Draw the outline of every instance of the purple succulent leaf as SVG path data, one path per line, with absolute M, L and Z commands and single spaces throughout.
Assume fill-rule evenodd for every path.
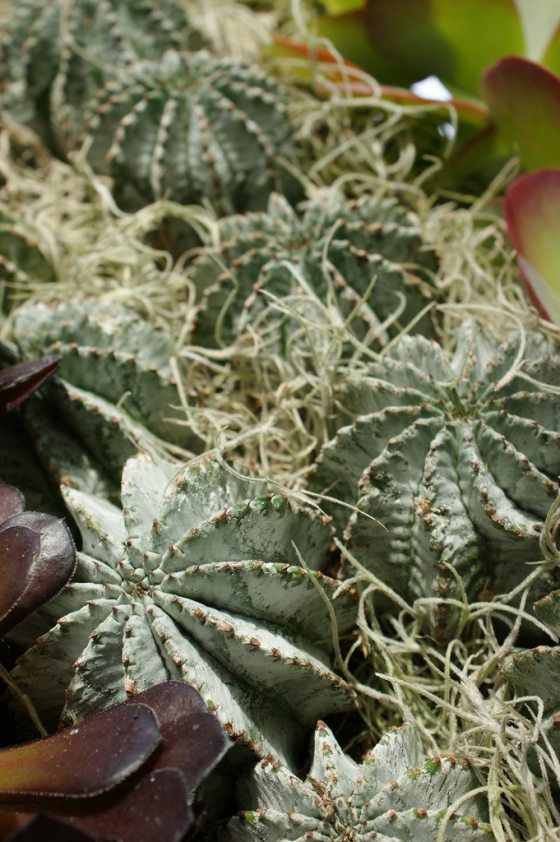
M 76 799 L 87 799 L 104 793 L 125 781 L 143 765 L 162 741 L 154 714 L 145 704 L 117 706 L 48 737 L 29 743 L 0 750 L 0 804 L 9 809 L 16 809 L 30 805 L 34 807 L 50 805 L 53 799 L 64 799 L 66 809 L 70 800 L 74 806 Z
M 197 691 L 188 684 L 175 681 L 168 681 L 155 686 L 132 697 L 131 702 L 146 704 L 154 711 L 163 740 L 157 752 L 150 762 L 152 769 L 174 768 L 181 772 L 188 791 L 192 792 L 230 748 L 231 744 L 216 716 L 210 713 L 207 706 Z
M 93 834 L 94 838 L 108 839 L 123 842 L 180 842 L 193 822 L 193 815 L 188 803 L 189 794 L 182 774 L 178 770 L 166 768 L 153 771 L 143 776 L 135 786 L 127 788 L 126 792 L 117 793 L 105 800 L 104 806 L 91 806 L 87 813 L 83 812 L 66 818 L 72 825 Z
M 75 547 L 69 531 L 63 521 L 46 514 L 31 512 L 24 512 L 10 516 L 0 525 L 0 635 L 4 634 L 41 605 L 55 596 L 65 585 L 74 571 L 76 560 Z
M 0 414 L 7 412 L 15 408 L 38 389 L 54 374 L 61 358 L 53 355 L 22 363 L 0 370 Z
M 25 499 L 22 493 L 16 487 L 5 484 L 0 484 L 0 524 L 8 518 L 14 515 L 19 514 L 24 511 L 25 505 Z
M 23 827 L 8 837 L 5 842 L 97 842 L 98 837 L 93 837 L 78 828 L 74 827 L 59 819 L 49 816 L 39 814 Z

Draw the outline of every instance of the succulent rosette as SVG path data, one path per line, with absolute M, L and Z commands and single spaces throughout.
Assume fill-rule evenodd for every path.
M 413 840 L 431 842 L 438 838 L 445 842 L 482 842 L 493 838 L 490 828 L 483 820 L 484 806 L 479 797 L 463 798 L 477 786 L 477 780 L 467 761 L 450 756 L 426 759 L 413 729 L 406 726 L 388 731 L 360 765 L 344 754 L 329 728 L 320 721 L 315 730 L 313 760 L 306 780 L 301 780 L 280 764 L 264 759 L 239 787 L 239 803 L 246 808 L 229 823 L 226 839 L 236 842 L 303 842 L 309 840 L 351 840 L 355 842 L 409 842 Z M 442 838 L 438 836 L 444 816 L 447 821 Z
M 105 500 L 65 487 L 64 498 L 81 531 L 83 543 L 74 580 L 41 614 L 45 632 L 20 659 L 13 676 L 47 721 L 54 724 L 62 711 L 63 722 L 74 722 L 167 679 L 185 680 L 197 689 L 231 736 L 263 753 L 270 753 L 293 766 L 304 733 L 321 714 L 351 708 L 355 701 L 351 688 L 333 672 L 328 662 L 332 636 L 328 603 L 334 608 L 340 631 L 350 629 L 356 616 L 352 595 L 343 592 L 333 599 L 340 584 L 318 572 L 332 536 L 326 519 L 277 495 L 266 493 L 262 484 L 239 479 L 214 458 L 205 457 L 182 468 L 141 455 L 126 462 L 122 482 L 122 511 Z M 25 624 L 13 633 L 24 643 L 37 628 L 37 619 L 27 633 Z M 311 570 L 301 568 L 301 556 Z
M 322 450 L 313 480 L 314 488 L 353 505 L 371 517 L 352 513 L 345 534 L 351 551 L 380 578 L 409 600 L 427 596 L 449 597 L 456 594 L 456 573 L 461 577 L 468 596 L 509 591 L 531 571 L 527 563 L 540 560 L 539 539 L 548 510 L 559 490 L 560 456 L 560 414 L 556 391 L 560 381 L 560 355 L 557 348 L 539 333 L 515 334 L 501 344 L 471 322 L 461 327 L 454 357 L 425 337 L 405 337 L 363 375 L 350 378 L 340 393 L 341 412 L 351 419 Z M 346 523 L 348 510 L 326 503 L 341 528 Z M 445 624 L 446 605 L 440 605 L 439 621 Z

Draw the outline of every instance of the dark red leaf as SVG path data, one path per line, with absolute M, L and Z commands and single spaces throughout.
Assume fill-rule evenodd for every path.
M 5 484 L 0 484 L 0 524 L 11 516 L 23 512 L 25 505 L 25 499 L 23 495 L 18 489 L 13 486 Z
M 154 711 L 163 740 L 158 750 L 150 761 L 150 769 L 175 768 L 181 771 L 189 794 L 198 785 L 223 756 L 229 748 L 231 744 L 218 719 L 212 714 L 196 690 L 189 685 L 181 682 L 171 681 L 159 684 L 131 698 L 132 703 L 140 702 L 147 705 Z
M 92 807 L 88 815 L 82 814 L 64 818 L 72 824 L 96 836 L 129 842 L 180 842 L 192 824 L 193 816 L 188 803 L 188 794 L 184 779 L 180 772 L 174 769 L 161 769 L 152 772 L 142 777 L 138 784 L 120 797 L 112 796 L 110 805 L 101 810 Z
M 94 842 L 95 838 L 81 830 L 68 824 L 64 821 L 49 816 L 39 815 L 21 829 L 17 831 L 8 838 L 5 842 Z
M 0 370 L 0 414 L 12 410 L 31 395 L 35 391 L 41 387 L 55 371 L 61 358 L 53 355 L 33 360 Z
M 130 777 L 146 761 L 161 742 L 161 737 L 154 714 L 148 707 L 142 704 L 118 706 L 56 734 L 28 744 L 0 750 L 0 802 L 13 808 L 30 803 L 45 803 L 45 799 L 55 798 L 76 799 L 103 793 Z
M 72 575 L 76 561 L 75 548 L 69 531 L 63 521 L 46 514 L 30 512 L 22 512 L 6 519 L 0 526 L 0 635 L 4 634 L 41 605 L 56 595 Z

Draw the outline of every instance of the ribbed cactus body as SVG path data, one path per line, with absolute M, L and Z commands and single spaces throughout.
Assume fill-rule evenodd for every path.
M 315 732 L 313 763 L 304 782 L 283 767 L 265 759 L 256 768 L 249 779 L 240 786 L 239 804 L 247 809 L 229 823 L 227 839 L 237 842 L 303 842 L 308 840 L 366 842 L 435 842 L 449 807 L 477 786 L 476 778 L 465 761 L 453 757 L 426 759 L 412 729 L 408 727 L 394 729 L 385 735 L 360 765 L 344 755 L 332 733 L 323 723 L 319 723 Z M 480 820 L 484 809 L 478 798 L 463 800 L 450 817 L 441 838 L 443 842 L 482 842 L 493 838 L 489 826 Z
M 503 672 L 508 682 L 513 688 L 518 696 L 530 696 L 542 700 L 542 727 L 548 741 L 560 760 L 560 646 L 542 646 L 531 649 L 521 650 L 508 657 L 503 667 Z M 560 634 L 560 590 L 556 590 L 536 602 L 534 608 L 536 616 L 556 634 Z M 536 709 L 536 701 L 531 704 Z
M 548 509 L 557 493 L 560 468 L 560 415 L 558 398 L 553 388 L 560 384 L 560 353 L 538 334 L 515 335 L 501 345 L 468 322 L 460 331 L 456 354 L 452 359 L 437 344 L 420 337 L 405 337 L 378 363 L 370 365 L 367 375 L 349 379 L 338 398 L 351 421 L 322 450 L 312 486 L 356 506 L 376 520 L 353 513 L 345 533 L 353 553 L 385 582 L 408 599 L 432 595 L 451 596 L 457 592 L 452 568 L 461 576 L 470 599 L 481 591 L 506 592 L 530 572 L 527 563 L 540 559 L 539 538 Z M 342 507 L 331 508 L 340 528 L 348 517 Z
M 36 284 L 44 282 L 51 282 L 55 280 L 55 272 L 49 261 L 40 248 L 34 236 L 35 233 L 25 221 L 16 219 L 13 215 L 0 206 L 0 280 L 8 284 L 8 301 L 20 285 Z
M 62 155 L 84 147 L 95 170 L 115 176 L 117 193 L 123 202 L 137 206 L 164 195 L 181 203 L 209 199 L 225 210 L 262 206 L 271 190 L 279 184 L 278 157 L 292 154 L 291 133 L 279 84 L 254 67 L 228 59 L 217 59 L 199 49 L 202 40 L 172 0 L 164 2 L 121 0 L 58 0 L 48 12 L 38 11 L 39 3 L 27 2 L 11 23 L 3 40 L 5 59 L 6 106 L 24 117 L 31 108 L 35 119 L 47 110 L 40 104 L 48 97 L 49 135 Z M 47 65 L 43 74 L 36 74 L 35 63 Z M 17 56 L 23 51 L 26 58 L 18 65 Z
M 321 318 L 311 305 L 315 298 L 323 306 L 335 306 L 339 312 L 338 323 L 348 318 L 353 332 L 374 342 L 386 340 L 387 332 L 382 325 L 394 312 L 401 311 L 393 327 L 405 325 L 429 303 L 424 283 L 426 270 L 436 266 L 435 254 L 424 247 L 414 216 L 393 200 L 365 198 L 350 203 L 336 190 L 324 190 L 309 202 L 300 217 L 280 195 L 271 196 L 267 211 L 223 219 L 220 224 L 220 245 L 198 258 L 193 269 L 194 282 L 202 294 L 194 340 L 204 345 L 227 344 L 244 331 L 257 328 L 269 294 L 289 303 L 298 313 L 302 311 L 301 300 L 305 298 L 311 321 Z M 276 330 L 287 319 L 275 312 Z M 285 330 L 291 334 L 297 324 L 291 320 Z M 421 326 L 429 331 L 429 323 L 425 319 Z
M 182 679 L 196 687 L 231 735 L 262 753 L 270 753 L 293 766 L 303 734 L 321 714 L 353 706 L 353 692 L 328 666 L 331 629 L 326 601 L 331 600 L 339 584 L 318 572 L 308 574 L 300 567 L 294 544 L 313 571 L 321 565 L 332 534 L 323 518 L 292 505 L 282 496 L 267 494 L 261 484 L 238 479 L 208 456 L 182 469 L 138 455 L 126 463 L 122 483 L 122 511 L 103 500 L 67 487 L 64 497 L 82 532 L 83 545 L 74 582 L 42 612 L 49 629 L 21 659 L 13 675 L 47 720 L 55 723 L 64 705 L 63 720 L 73 722 L 168 678 Z M 348 629 L 355 620 L 354 602 L 344 593 L 332 602 L 341 630 Z M 18 629 L 18 640 L 25 642 L 25 628 Z
M 62 424 L 70 427 L 99 464 L 112 475 L 119 478 L 123 464 L 136 450 L 148 447 L 153 437 L 188 450 L 200 450 L 200 441 L 186 422 L 179 391 L 170 367 L 174 344 L 168 335 L 123 306 L 87 301 L 82 303 L 51 305 L 38 304 L 21 307 L 15 318 L 14 335 L 23 352 L 28 356 L 54 352 L 62 357 L 58 381 L 50 390 L 50 404 L 56 411 Z M 65 456 L 63 443 L 57 447 L 52 438 L 56 432 L 41 425 L 41 419 L 36 417 L 36 423 L 30 422 L 39 446 L 44 451 L 59 479 L 69 481 L 73 474 L 73 455 Z M 62 463 L 56 468 L 56 452 Z

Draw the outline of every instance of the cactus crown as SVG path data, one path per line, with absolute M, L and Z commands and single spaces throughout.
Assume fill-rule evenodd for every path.
M 381 362 L 371 365 L 366 376 L 355 377 L 346 384 L 339 400 L 354 422 L 342 428 L 322 451 L 313 481 L 315 489 L 328 489 L 330 495 L 355 503 L 378 521 L 354 514 L 345 534 L 357 556 L 388 584 L 409 599 L 430 595 L 451 596 L 456 585 L 450 566 L 460 573 L 470 598 L 485 586 L 496 592 L 507 591 L 527 574 L 526 562 L 540 559 L 539 536 L 552 500 L 558 492 L 560 421 L 557 398 L 550 386 L 560 384 L 560 355 L 540 335 L 527 334 L 523 359 L 519 360 L 521 338 L 518 334 L 500 345 L 468 323 L 461 328 L 456 355 L 451 359 L 437 344 L 420 337 L 404 338 Z M 344 525 L 344 513 L 335 507 L 332 514 Z
M 92 301 L 49 306 L 44 304 L 28 305 L 18 310 L 14 325 L 15 338 L 26 356 L 48 353 L 59 354 L 62 358 L 59 370 L 60 380 L 50 392 L 50 403 L 64 425 L 69 426 L 102 469 L 119 481 L 123 463 L 138 449 L 149 449 L 154 438 L 191 451 L 200 449 L 201 442 L 186 423 L 179 392 L 170 368 L 173 346 L 172 338 L 123 306 Z M 49 431 L 40 416 L 29 420 L 39 447 L 44 453 L 56 475 L 80 487 L 80 466 L 62 441 L 58 447 L 55 442 L 56 431 L 51 424 Z
M 81 530 L 83 541 L 75 581 L 43 611 L 47 631 L 23 657 L 14 671 L 18 681 L 50 723 L 56 720 L 64 703 L 63 720 L 73 722 L 170 677 L 193 684 L 232 735 L 262 753 L 271 752 L 289 765 L 295 764 L 302 735 L 322 712 L 342 710 L 354 704 L 352 690 L 328 667 L 329 614 L 323 600 L 331 598 L 338 584 L 320 573 L 304 573 L 294 550 L 294 544 L 313 571 L 320 567 L 332 533 L 325 520 L 277 495 L 266 494 L 261 484 L 238 479 L 208 456 L 181 469 L 140 455 L 126 462 L 122 484 L 123 512 L 103 500 L 72 489 L 64 489 L 65 499 Z M 351 597 L 343 595 L 332 603 L 341 629 L 348 629 L 356 618 Z M 20 630 L 20 641 L 25 643 L 25 629 Z
M 229 823 L 229 839 L 236 841 L 279 842 L 283 840 L 351 840 L 355 842 L 411 840 L 431 842 L 436 839 L 442 820 L 451 804 L 477 786 L 475 778 L 467 763 L 452 757 L 426 760 L 413 730 L 408 726 L 394 729 L 385 735 L 360 765 L 344 755 L 330 730 L 321 721 L 316 727 L 312 766 L 304 782 L 277 764 L 264 760 L 256 768 L 251 777 L 240 786 L 239 802 L 244 806 L 254 805 Z M 476 798 L 462 803 L 449 820 L 443 836 L 444 842 L 475 842 L 492 839 L 489 826 L 481 821 L 481 806 Z M 462 815 L 466 808 L 470 815 Z
M 120 200 L 131 205 L 143 204 L 163 195 L 184 203 L 210 198 L 226 209 L 261 206 L 278 181 L 277 156 L 292 153 L 290 142 L 291 132 L 279 86 L 258 69 L 239 62 L 214 58 L 203 51 L 195 52 L 204 42 L 172 0 L 160 4 L 149 0 L 103 0 L 99 3 L 88 0 L 57 0 L 46 9 L 38 2 L 21 3 L 2 42 L 7 107 L 51 136 L 62 155 L 84 147 L 95 170 L 114 175 Z
M 421 280 L 422 273 L 435 266 L 435 254 L 423 248 L 420 234 L 413 215 L 393 200 L 365 198 L 350 202 L 333 189 L 319 192 L 307 205 L 301 218 L 279 195 L 272 196 L 266 213 L 253 213 L 222 220 L 220 226 L 221 244 L 200 257 L 193 266 L 193 278 L 202 295 L 195 335 L 196 341 L 202 344 L 228 343 L 248 328 L 254 328 L 263 311 L 265 299 L 259 293 L 263 290 L 281 299 L 314 298 L 323 306 L 333 297 L 343 319 L 352 316 L 351 327 L 361 338 L 381 342 L 387 337 L 385 320 L 398 313 L 395 327 L 407 324 L 428 302 Z M 418 275 L 402 267 L 415 265 Z M 425 319 L 420 326 L 429 330 L 429 323 Z M 303 284 L 298 287 L 297 272 L 301 275 Z

